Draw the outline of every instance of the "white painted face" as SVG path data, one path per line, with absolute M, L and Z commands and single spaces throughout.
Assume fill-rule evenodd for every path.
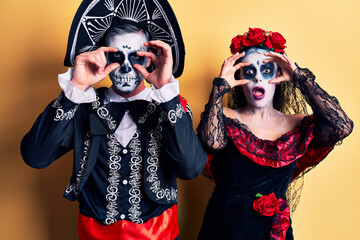
M 147 63 L 147 58 L 138 56 L 136 53 L 138 51 L 147 51 L 146 47 L 144 47 L 144 43 L 148 41 L 144 34 L 140 32 L 135 33 L 111 34 L 107 39 L 107 45 L 118 49 L 118 52 L 107 53 L 107 60 L 109 64 L 116 62 L 120 63 L 120 67 L 112 71 L 109 76 L 113 84 L 118 91 L 124 93 L 129 93 L 135 90 L 138 85 L 140 84 L 144 77 L 132 66 L 136 63 L 146 67 Z
M 264 63 L 263 61 L 269 57 L 264 56 L 264 50 L 257 50 L 258 52 L 254 51 L 249 53 L 243 57 L 242 62 L 250 62 L 251 65 L 241 68 L 240 75 L 241 79 L 247 79 L 251 82 L 242 86 L 244 94 L 247 100 L 248 104 L 256 108 L 260 108 L 272 103 L 275 91 L 276 84 L 270 84 L 269 81 L 277 76 L 278 69 L 277 65 L 273 62 Z

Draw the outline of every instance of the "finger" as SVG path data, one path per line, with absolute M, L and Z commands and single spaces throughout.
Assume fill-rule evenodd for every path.
M 251 65 L 251 62 L 243 62 L 245 63 L 242 62 L 240 63 L 239 63 L 235 65 L 234 66 L 235 69 L 237 70 L 243 67 Z
M 235 61 L 240 58 L 240 54 L 238 52 L 234 54 L 227 58 L 226 61 Z
M 101 75 L 103 72 L 105 68 L 107 63 L 105 55 L 103 51 L 95 51 L 92 53 L 92 57 L 94 60 L 94 64 L 98 67 L 97 72 L 97 73 Z
M 171 48 L 168 44 L 162 41 L 158 40 L 153 40 L 155 41 L 151 41 L 143 44 L 147 47 L 151 47 L 155 49 L 156 49 L 159 54 L 163 54 L 169 56 L 171 56 L 172 53 Z
M 160 40 L 154 40 L 144 43 L 144 46 L 148 47 L 159 48 L 171 48 L 168 44 Z
M 88 65 L 90 64 L 96 67 L 96 72 L 99 74 L 101 74 L 103 68 L 105 67 L 106 63 L 101 62 L 101 58 L 97 53 L 93 52 L 86 53 L 78 55 L 76 59 L 76 64 L 83 65 Z
M 275 51 L 271 51 L 268 53 L 264 53 L 265 56 L 276 57 L 282 57 L 283 55 L 279 53 L 273 52 Z
M 274 58 L 270 57 L 272 58 L 268 58 L 264 60 L 263 59 L 263 63 L 266 63 L 274 61 Z
M 158 58 L 153 52 L 139 51 L 137 52 L 136 52 L 138 56 L 141 56 L 150 58 L 152 62 L 155 62 Z
M 110 73 L 117 68 L 121 66 L 120 65 L 119 63 L 113 63 L 111 64 L 105 68 L 103 72 L 105 75 L 109 75 L 109 73 Z
M 234 87 L 237 86 L 238 86 L 247 84 L 251 81 L 246 79 L 242 79 L 240 80 L 236 80 L 234 83 Z
M 138 71 L 139 71 L 142 76 L 147 80 L 148 77 L 150 73 L 146 70 L 146 68 L 139 64 L 134 64 L 133 67 Z
M 271 84 L 277 84 L 285 81 L 284 77 L 282 76 L 278 77 L 277 77 L 273 79 L 272 79 L 267 83 Z
M 120 51 L 116 48 L 112 47 L 101 47 L 98 49 L 94 51 L 112 52 L 116 52 Z
M 288 62 L 291 64 L 293 63 L 291 59 L 285 54 L 283 54 L 283 58 Z
M 100 60 L 102 67 L 99 67 L 98 72 L 98 74 L 103 74 L 103 69 L 104 71 L 107 64 L 107 60 L 104 52 L 102 51 L 98 51 L 97 55 L 96 56 L 99 62 Z

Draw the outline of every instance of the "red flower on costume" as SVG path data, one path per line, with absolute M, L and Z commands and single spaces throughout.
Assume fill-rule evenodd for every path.
M 274 193 L 264 196 L 260 194 L 255 195 L 261 198 L 255 200 L 253 204 L 253 208 L 262 215 L 265 216 L 272 217 L 272 228 L 271 228 L 269 240 L 285 240 L 286 236 L 286 232 L 290 225 L 290 211 L 288 206 L 285 200 L 281 198 L 277 199 Z
M 251 46 L 259 46 L 264 45 L 271 50 L 280 53 L 284 53 L 284 51 L 286 40 L 280 33 L 276 32 L 267 32 L 260 28 L 249 28 L 248 32 L 242 35 L 238 35 L 232 39 L 231 46 L 230 44 L 231 53 L 234 54 L 237 52 L 242 52 L 247 48 Z
M 256 199 L 253 203 L 253 208 L 262 215 L 265 216 L 272 216 L 279 213 L 280 211 L 279 207 L 280 203 L 280 200 L 277 199 L 274 193 L 271 193 L 271 194 L 263 196 L 262 196 L 258 199 Z
M 187 100 L 184 98 L 179 94 L 179 96 L 180 102 L 185 112 L 187 112 Z

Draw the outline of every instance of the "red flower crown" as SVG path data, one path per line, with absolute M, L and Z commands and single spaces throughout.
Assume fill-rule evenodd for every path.
M 286 40 L 280 33 L 276 32 L 266 31 L 260 28 L 248 28 L 250 30 L 242 35 L 238 35 L 232 39 L 232 42 L 230 46 L 231 51 L 232 55 L 238 52 L 241 53 L 246 49 L 251 46 L 265 46 L 272 51 L 279 53 L 285 53 L 284 48 L 286 48 L 285 44 Z

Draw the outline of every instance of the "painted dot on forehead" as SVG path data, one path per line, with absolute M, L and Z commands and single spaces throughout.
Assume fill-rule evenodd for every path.
M 131 47 L 127 45 L 123 45 L 123 48 L 128 49 L 129 49 L 130 51 Z
M 257 61 L 257 65 L 259 66 L 260 65 L 260 61 L 258 59 Z

